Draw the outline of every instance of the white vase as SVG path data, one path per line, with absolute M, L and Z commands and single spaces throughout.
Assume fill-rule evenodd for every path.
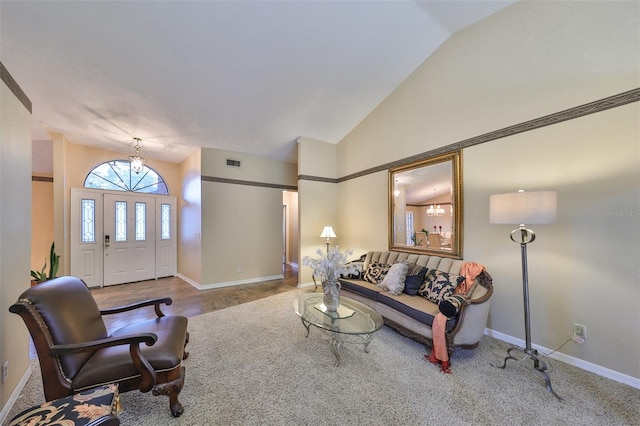
M 340 304 L 340 299 L 339 295 L 340 291 L 340 283 L 336 281 L 336 282 L 323 281 L 322 286 L 324 295 L 323 298 L 323 302 L 327 310 L 331 312 L 335 312 Z

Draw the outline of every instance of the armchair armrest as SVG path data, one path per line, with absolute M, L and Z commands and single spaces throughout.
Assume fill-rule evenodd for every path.
M 158 338 L 155 333 L 142 333 L 144 334 L 122 336 L 115 338 L 109 338 L 75 344 L 55 345 L 50 345 L 50 352 L 54 355 L 65 355 L 103 349 L 109 347 L 130 344 L 138 345 L 140 343 L 144 343 L 148 346 L 154 345 Z
M 172 304 L 172 299 L 168 297 L 162 298 L 150 299 L 137 302 L 128 305 L 100 310 L 101 315 L 108 315 L 120 313 L 129 311 L 137 309 L 148 306 L 154 306 L 155 313 L 159 317 L 165 316 L 160 307 L 161 304 L 164 304 L 168 306 Z

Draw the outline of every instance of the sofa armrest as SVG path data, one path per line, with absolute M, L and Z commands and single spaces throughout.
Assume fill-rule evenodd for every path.
M 490 299 L 480 303 L 475 303 L 464 306 L 459 313 L 459 318 L 456 327 L 449 333 L 452 344 L 456 346 L 476 345 L 484 335 L 484 331 L 488 317 L 490 306 Z
M 492 277 L 485 270 L 476 278 L 478 285 L 469 299 L 461 306 L 456 326 L 449 334 L 448 339 L 450 344 L 455 346 L 470 345 L 477 345 L 483 335 L 490 309 L 490 303 L 493 292 Z

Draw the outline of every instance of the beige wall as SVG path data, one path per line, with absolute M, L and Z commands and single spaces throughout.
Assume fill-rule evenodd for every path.
M 299 195 L 300 254 L 301 261 L 305 256 L 318 257 L 316 250 L 326 251 L 326 239 L 319 237 L 325 225 L 332 225 L 338 238 L 330 240 L 331 245 L 341 245 L 343 230 L 338 222 L 337 210 L 342 207 L 337 204 L 337 184 L 333 181 L 337 178 L 336 145 L 308 138 L 299 138 L 298 149 L 298 174 L 302 176 L 310 176 L 329 179 L 329 181 L 316 181 L 302 179 L 298 181 Z M 312 270 L 307 267 L 299 267 L 299 284 L 304 285 L 312 283 Z
M 5 82 L 3 77 L 0 87 L 0 247 L 0 365 L 9 362 L 8 378 L 4 383 L 0 383 L 0 412 L 4 411 L 8 401 L 17 385 L 29 367 L 27 330 L 19 316 L 8 312 L 9 307 L 30 284 L 29 275 L 30 265 L 31 225 L 31 114 L 13 94 Z
M 71 188 L 82 188 L 87 174 L 96 166 L 110 160 L 119 159 L 127 160 L 127 154 L 98 148 L 70 143 L 63 135 L 56 133 L 50 133 L 53 143 L 54 169 L 54 237 L 56 245 L 56 250 L 61 256 L 60 276 L 70 271 L 70 246 L 68 242 L 70 237 L 69 225 L 70 217 L 69 211 L 70 205 L 70 194 Z M 172 163 L 158 160 L 148 159 L 145 165 L 159 173 L 165 181 L 171 195 L 180 198 L 181 183 L 180 164 Z
M 533 343 L 555 349 L 570 337 L 574 321 L 588 326 L 588 340 L 582 347 L 570 341 L 561 351 L 586 362 L 640 379 L 640 341 L 637 327 L 640 319 L 639 221 L 637 216 L 640 204 L 639 104 L 633 104 L 465 149 L 463 157 L 464 189 L 464 259 L 482 262 L 494 276 L 495 293 L 488 326 L 506 337 L 524 338 L 519 247 L 509 240 L 510 227 L 488 224 L 488 201 L 490 194 L 526 189 L 558 190 L 560 211 L 557 224 L 535 227 L 539 238 L 529 247 L 529 261 Z M 639 2 L 521 2 L 453 36 L 385 101 L 338 145 L 338 171 L 343 176 L 453 143 L 640 87 Z M 345 245 L 359 250 L 387 248 L 387 174 L 380 172 L 338 184 L 339 220 Z
M 179 213 L 178 218 L 179 223 L 178 262 L 178 272 L 183 276 L 197 283 L 201 283 L 201 247 L 202 217 L 201 170 L 201 151 L 200 149 L 181 163 L 180 168 L 182 185 L 178 202 Z
M 257 281 L 282 276 L 283 245 L 282 224 L 283 189 L 296 186 L 296 165 L 244 154 L 212 149 L 202 149 L 202 176 L 213 180 L 202 180 L 202 275 L 200 284 L 207 286 L 226 285 Z M 226 166 L 226 159 L 241 161 L 241 168 Z
M 53 182 L 41 181 L 31 181 L 32 193 L 32 217 L 31 260 L 30 264 L 32 270 L 41 271 L 46 258 L 48 274 L 50 249 L 53 239 Z
M 538 236 L 528 248 L 528 257 L 532 334 L 534 342 L 549 348 L 557 348 L 570 336 L 573 322 L 588 326 L 588 341 L 580 346 L 572 342 L 561 349 L 565 353 L 640 379 L 640 339 L 639 335 L 640 299 L 640 274 L 637 263 L 640 258 L 640 200 L 639 129 L 640 105 L 636 103 L 465 150 L 465 257 L 486 264 L 493 276 L 496 289 L 488 327 L 511 336 L 523 337 L 522 295 L 519 246 L 510 241 L 509 233 L 516 226 L 488 224 L 489 198 L 491 194 L 519 190 L 557 190 L 559 203 L 558 221 L 554 224 L 531 226 Z

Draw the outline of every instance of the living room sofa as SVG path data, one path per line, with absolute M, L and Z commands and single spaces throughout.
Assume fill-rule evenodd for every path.
M 393 294 L 385 290 L 378 285 L 364 280 L 364 276 L 372 265 L 391 265 L 403 262 L 424 267 L 428 271 L 439 271 L 458 277 L 465 261 L 442 257 L 391 251 L 370 251 L 359 265 L 361 272 L 358 277 L 344 277 L 340 279 L 341 287 L 341 295 L 357 300 L 376 310 L 384 319 L 386 324 L 401 333 L 431 347 L 433 338 L 432 331 L 433 320 L 440 311 L 439 305 L 419 294 L 411 295 L 407 293 L 415 293 L 406 287 L 401 294 Z M 456 310 L 456 314 L 447 319 L 445 336 L 447 344 L 447 349 L 450 354 L 457 348 L 472 349 L 477 347 L 483 334 L 488 316 L 493 288 L 490 275 L 485 271 L 476 277 L 476 283 L 467 298 Z

